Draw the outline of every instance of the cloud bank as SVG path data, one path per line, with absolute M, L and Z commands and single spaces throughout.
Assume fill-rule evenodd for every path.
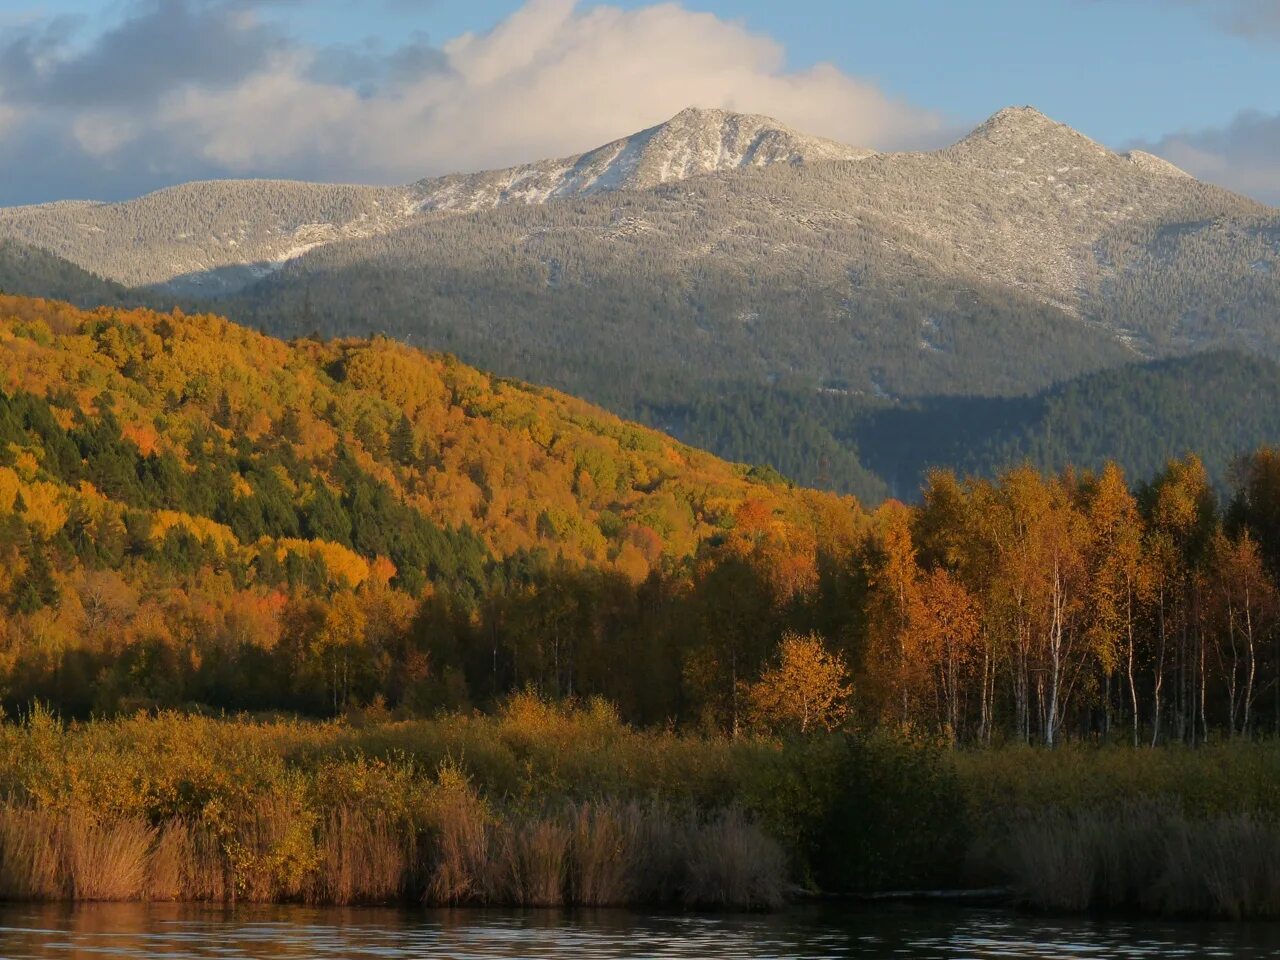
M 582 9 L 575 0 L 531 0 L 487 33 L 462 35 L 437 46 L 419 35 L 393 51 L 368 43 L 324 49 L 305 46 L 260 15 L 262 4 L 244 0 L 138 0 L 112 29 L 84 41 L 67 20 L 44 21 L 10 29 L 0 41 L 0 205 L 68 197 L 120 198 L 182 180 L 206 177 L 257 176 L 394 184 L 444 172 L 485 168 L 577 152 L 661 121 L 692 104 L 767 113 L 806 132 L 882 149 L 932 145 L 948 131 L 938 114 L 887 96 L 873 84 L 827 65 L 788 71 L 780 45 L 735 23 L 666 2 L 629 11 L 607 6 Z
M 1218 184 L 1280 207 L 1280 116 L 1255 112 L 1244 112 L 1223 127 L 1176 133 L 1141 147 L 1166 159 L 1201 179 Z

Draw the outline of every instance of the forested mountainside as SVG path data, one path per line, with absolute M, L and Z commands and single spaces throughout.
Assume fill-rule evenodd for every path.
M 121 305 L 130 304 L 146 299 L 146 294 L 132 292 L 120 284 L 105 280 L 43 249 L 9 240 L 0 240 L 0 294 L 51 298 L 70 302 L 80 306 Z
M 797 167 L 786 183 L 738 193 L 768 170 L 696 179 L 672 188 L 536 206 L 516 206 L 425 224 L 359 244 L 333 244 L 286 266 L 278 274 L 221 307 L 262 327 L 293 336 L 315 327 L 327 335 L 354 328 L 435 345 L 489 368 L 548 382 L 612 406 L 667 391 L 679 395 L 689 383 L 805 378 L 815 383 L 868 394 L 917 395 L 928 391 L 1013 393 L 1137 357 L 1131 346 L 1049 304 L 970 274 L 940 273 L 934 260 L 952 256 L 943 243 L 919 242 L 884 222 L 823 222 L 831 209 L 829 167 Z
M 1238 458 L 1261 446 L 1280 443 L 1280 366 L 1273 360 L 1228 352 L 1210 352 L 1188 357 L 1128 366 L 1080 377 L 1028 398 L 941 398 L 906 407 L 863 414 L 847 434 L 864 454 L 868 468 L 887 479 L 895 495 L 913 496 L 929 466 L 940 466 L 988 477 L 1023 461 L 1049 473 L 1072 467 L 1096 470 L 1115 460 L 1136 483 L 1150 481 L 1170 460 L 1193 452 L 1203 461 L 1213 484 L 1227 490 Z
M 802 484 L 853 491 L 865 502 L 875 503 L 888 496 L 914 501 L 930 467 L 942 467 L 991 479 L 1007 468 L 1024 462 L 1051 473 L 1072 465 L 1095 470 L 1114 459 L 1136 483 L 1151 479 L 1170 459 L 1194 451 L 1201 457 L 1214 484 L 1225 490 L 1236 458 L 1260 446 L 1280 442 L 1280 366 L 1269 359 L 1232 352 L 1208 352 L 1182 358 L 1138 363 L 1070 379 L 1047 390 L 1017 398 L 939 397 L 893 402 L 780 384 L 693 391 L 687 399 L 642 410 L 640 415 L 696 446 L 717 450 L 731 459 L 760 459 Z
M 97 493 L 131 506 L 172 510 L 221 525 L 231 541 L 250 546 L 260 538 L 322 533 L 334 504 L 328 494 L 350 494 L 334 473 L 370 484 L 374 502 L 399 504 L 423 523 L 458 533 L 497 558 L 544 548 L 571 561 L 603 563 L 641 578 L 661 559 L 689 556 L 700 541 L 732 527 L 735 509 L 755 498 L 802 526 L 837 499 L 762 480 L 758 470 L 732 465 L 559 393 L 488 376 L 443 355 L 426 355 L 388 339 L 282 343 L 214 317 L 105 309 L 84 312 L 56 302 L 8 297 L 0 302 L 4 324 L 4 384 L 14 402 L 35 404 L 23 430 L 39 423 L 27 474 L 70 486 L 86 481 Z M 405 553 L 395 576 L 421 579 L 430 571 Z M 112 455 L 91 446 L 75 457 L 74 432 L 91 431 Z M 365 558 L 396 558 L 395 550 L 365 551 Z M 395 537 L 393 523 L 367 536 Z M 353 546 L 350 535 L 317 538 Z
M 76 711 L 119 704 L 129 697 L 314 709 L 345 696 L 358 680 L 324 673 L 355 630 L 379 651 L 381 670 L 401 666 L 417 615 L 466 626 L 481 608 L 500 610 L 530 647 L 486 654 L 493 681 L 505 687 L 528 678 L 585 691 L 602 682 L 569 656 L 552 653 L 553 635 L 581 628 L 578 595 L 621 598 L 617 616 L 632 616 L 638 584 L 657 573 L 757 560 L 784 593 L 813 575 L 814 551 L 847 552 L 864 518 L 855 501 L 791 487 L 769 472 L 734 466 L 564 395 L 487 376 L 446 356 L 427 356 L 388 339 L 281 343 L 212 316 L 105 309 L 85 311 L 52 301 L 4 297 L 0 299 L 0 588 L 0 700 L 47 696 Z M 284 636 L 299 647 L 276 667 L 308 676 L 292 688 L 278 676 L 253 679 L 250 660 L 276 648 Z M 681 663 L 638 648 L 631 653 L 667 679 L 660 702 L 679 703 Z M 443 696 L 448 677 L 428 668 L 423 646 L 417 697 Z M 445 643 L 428 625 L 415 643 Z M 436 598 L 434 611 L 417 612 L 422 598 Z M 376 666 L 362 659 L 361 685 Z

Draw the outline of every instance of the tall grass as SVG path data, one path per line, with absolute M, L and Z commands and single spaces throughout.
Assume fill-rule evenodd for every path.
M 63 859 L 58 845 L 57 817 L 52 812 L 23 807 L 0 807 L 0 899 L 40 900 L 58 899 L 66 895 L 67 889 L 62 870 Z
M 571 834 L 568 828 L 556 818 L 535 818 L 529 820 L 504 823 L 493 852 L 503 884 L 498 898 L 501 902 L 536 907 L 561 906 L 566 898 L 568 852 Z
M 782 903 L 784 895 L 782 880 L 786 876 L 782 849 L 736 808 L 720 812 L 708 822 L 691 832 L 688 865 L 689 874 L 684 900 L 691 905 L 722 907 L 744 906 L 774 909 Z
M 594 907 L 643 903 L 768 910 L 782 904 L 787 862 L 782 850 L 755 819 L 734 808 L 704 817 L 692 811 L 679 812 L 662 803 L 603 801 L 568 805 L 558 813 L 510 816 L 496 821 L 477 811 L 452 818 L 439 835 L 437 858 L 425 898 L 434 904 L 495 903 L 535 906 L 573 905 Z
M 417 856 L 417 839 L 414 831 L 402 829 L 383 814 L 369 814 L 343 806 L 330 812 L 321 826 L 317 843 L 317 858 L 313 878 L 306 891 L 307 900 L 332 904 L 376 903 L 394 901 L 405 898 L 414 880 Z
M 573 812 L 569 826 L 572 833 L 569 855 L 569 883 L 572 900 L 579 905 L 595 907 L 624 905 L 632 901 L 642 888 L 650 899 L 662 899 L 664 893 L 670 895 L 661 882 L 654 882 L 652 871 L 644 871 L 644 865 L 652 858 L 652 847 L 642 847 L 642 837 L 654 838 L 658 831 L 648 824 L 643 810 L 638 804 L 615 802 L 583 803 Z M 643 878 L 649 872 L 648 884 Z
M 1013 748 L 970 753 L 888 736 L 738 740 L 628 728 L 602 703 L 575 708 L 518 696 L 499 713 L 367 725 L 155 715 L 66 725 L 38 709 L 20 722 L 0 722 L 0 897 L 186 900 L 607 906 L 646 903 L 753 908 L 777 906 L 790 882 L 838 893 L 1017 882 L 1026 903 L 1054 909 L 1122 908 L 1228 916 L 1276 914 L 1280 778 L 1280 750 L 1274 744 L 1230 744 L 1193 751 L 1064 748 L 1050 752 Z
M 295 811 L 277 801 L 265 802 L 224 836 L 206 825 L 175 819 L 154 828 L 136 817 L 99 823 L 80 813 L 58 814 L 25 806 L 0 806 L 0 899 L 85 900 L 302 901 L 327 904 L 375 903 L 417 899 L 434 904 L 494 904 L 536 907 L 672 902 L 724 908 L 772 908 L 781 903 L 786 864 L 780 848 L 747 816 L 735 810 L 706 818 L 675 814 L 661 804 L 572 803 L 557 813 L 492 815 L 478 796 L 469 803 L 453 801 L 444 820 L 430 833 L 362 811 L 339 807 L 301 833 Z
M 110 822 L 96 822 L 82 810 L 59 814 L 26 806 L 0 806 L 0 898 L 31 900 L 75 899 L 80 900 L 136 900 L 144 895 L 155 834 L 142 819 L 132 818 Z
M 1012 826 L 1002 852 L 1006 868 L 1024 903 L 1043 909 L 1078 912 L 1093 909 L 1136 909 L 1164 914 L 1239 918 L 1280 916 L 1280 825 L 1261 821 L 1248 813 L 1197 819 L 1167 807 L 1139 804 L 1112 811 L 1045 811 L 1024 816 Z
M 148 863 L 155 837 L 154 831 L 144 820 L 135 817 L 104 823 L 95 822 L 83 815 L 73 813 L 64 819 L 56 835 L 60 848 L 65 888 L 69 897 L 78 900 L 135 900 L 141 898 L 147 883 Z

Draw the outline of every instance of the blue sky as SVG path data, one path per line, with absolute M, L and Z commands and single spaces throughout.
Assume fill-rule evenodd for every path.
M 388 182 L 584 149 L 667 116 L 681 100 L 770 113 L 804 130 L 884 149 L 936 145 L 1005 105 L 1029 103 L 1113 147 L 1145 146 L 1205 177 L 1274 201 L 1280 194 L 1280 0 L 689 0 L 661 6 L 634 0 L 265 0 L 0 0 L 0 204 L 82 195 L 113 198 L 192 177 L 261 175 Z M 479 38 L 460 53 L 450 52 L 467 32 Z

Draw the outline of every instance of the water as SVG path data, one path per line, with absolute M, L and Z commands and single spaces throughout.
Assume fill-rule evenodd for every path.
M 1036 918 L 1003 911 L 895 906 L 796 910 L 768 916 L 653 915 L 614 911 L 580 913 L 252 907 L 229 909 L 180 905 L 90 904 L 86 905 L 0 905 L 0 957 L 10 960 L 33 958 L 88 960 L 185 958 L 319 960 L 326 958 L 496 960 L 500 958 L 573 958 L 583 960 L 732 957 L 736 960 L 834 958 L 1073 958 L 1280 957 L 1280 924 L 1205 924 Z

